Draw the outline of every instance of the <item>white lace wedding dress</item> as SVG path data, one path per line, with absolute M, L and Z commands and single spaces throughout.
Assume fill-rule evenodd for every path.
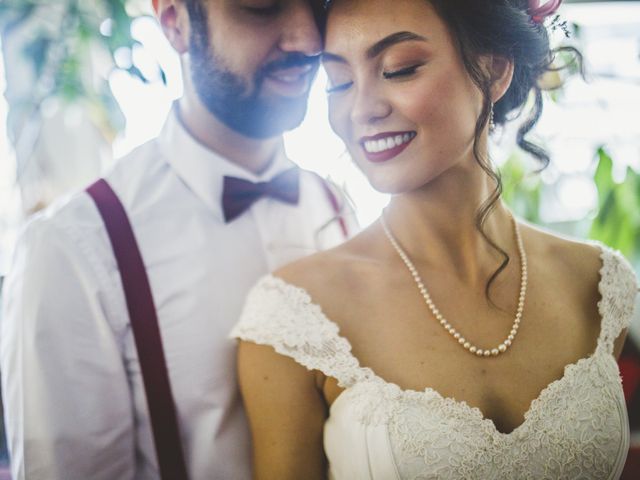
M 423 391 L 407 391 L 378 377 L 371 369 L 363 368 L 352 354 L 349 342 L 339 334 L 338 326 L 326 317 L 305 291 L 273 276 L 264 277 L 251 292 L 241 320 L 232 333 L 234 337 L 270 346 L 309 369 L 318 370 L 336 379 L 345 390 L 332 405 L 324 431 L 324 445 L 329 464 L 329 478 L 333 480 L 495 479 L 618 479 L 623 468 L 629 444 L 628 420 L 618 367 L 612 353 L 614 341 L 630 321 L 638 288 L 636 278 L 628 263 L 617 253 L 603 247 L 599 307 L 602 324 L 596 350 L 592 355 L 566 367 L 563 377 L 547 386 L 531 404 L 523 424 L 508 434 L 500 433 L 490 419 L 485 419 L 479 409 L 441 395 L 429 387 Z

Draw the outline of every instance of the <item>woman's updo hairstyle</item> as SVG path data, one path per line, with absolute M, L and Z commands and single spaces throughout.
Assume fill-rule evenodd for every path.
M 490 93 L 491 81 L 479 66 L 480 55 L 489 54 L 505 57 L 513 61 L 514 71 L 512 82 L 506 93 L 493 107 L 495 125 L 504 125 L 510 118 L 510 114 L 521 111 L 527 102 L 529 95 L 533 92 L 535 100 L 532 111 L 518 131 L 517 142 L 520 147 L 529 153 L 541 163 L 543 168 L 549 164 L 549 157 L 545 150 L 526 140 L 525 135 L 534 127 L 541 115 L 543 106 L 542 95 L 538 82 L 546 72 L 558 70 L 552 65 L 559 51 L 570 51 L 575 54 L 576 59 L 581 63 L 581 54 L 571 47 L 562 47 L 551 51 L 548 31 L 544 24 L 544 18 L 534 18 L 529 6 L 530 0 L 429 0 L 448 27 L 457 45 L 467 72 L 483 93 L 485 102 L 478 124 L 480 130 L 484 129 L 488 123 L 491 109 Z
M 517 144 L 541 163 L 541 170 L 548 166 L 550 159 L 546 151 L 525 138 L 539 120 L 543 107 L 542 89 L 539 84 L 542 76 L 548 72 L 560 70 L 553 65 L 558 52 L 565 51 L 573 53 L 581 70 L 582 57 L 579 51 L 572 47 L 561 47 L 552 51 L 550 45 L 549 32 L 544 23 L 544 17 L 537 17 L 530 7 L 531 0 L 428 0 L 447 25 L 458 48 L 465 68 L 474 82 L 483 93 L 483 108 L 476 124 L 474 147 L 475 157 L 482 169 L 494 180 L 496 187 L 488 199 L 481 205 L 476 218 L 476 226 L 486 241 L 503 257 L 503 262 L 490 278 L 486 286 L 485 292 L 488 298 L 491 284 L 509 263 L 509 255 L 487 235 L 484 229 L 485 221 L 495 207 L 502 193 L 501 175 L 493 170 L 490 160 L 484 157 L 479 150 L 479 139 L 490 120 L 492 106 L 490 94 L 491 78 L 480 66 L 481 55 L 494 55 L 510 59 L 515 66 L 512 81 L 507 91 L 493 106 L 493 120 L 496 125 L 503 125 L 509 120 L 519 115 L 533 92 L 534 103 L 531 111 L 517 132 Z

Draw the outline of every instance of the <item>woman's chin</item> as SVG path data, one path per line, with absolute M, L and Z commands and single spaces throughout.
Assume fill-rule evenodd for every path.
M 406 193 L 412 191 L 421 186 L 421 185 L 416 186 L 412 182 L 386 178 L 376 179 L 369 178 L 370 185 L 377 191 L 384 194 L 396 195 Z

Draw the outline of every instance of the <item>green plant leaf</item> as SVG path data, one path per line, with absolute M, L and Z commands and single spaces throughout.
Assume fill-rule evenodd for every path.
M 598 192 L 599 200 L 599 209 L 603 208 L 604 201 L 610 191 L 615 185 L 613 177 L 613 162 L 611 158 L 604 148 L 605 147 L 599 147 L 596 153 L 598 160 L 597 168 L 595 172 L 594 179 Z

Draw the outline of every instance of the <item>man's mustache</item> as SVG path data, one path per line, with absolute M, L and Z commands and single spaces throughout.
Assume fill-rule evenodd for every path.
M 320 56 L 309 56 L 299 53 L 291 53 L 281 59 L 272 62 L 266 65 L 262 69 L 261 76 L 266 76 L 276 71 L 281 70 L 298 67 L 306 67 L 308 66 L 315 67 L 319 66 Z

